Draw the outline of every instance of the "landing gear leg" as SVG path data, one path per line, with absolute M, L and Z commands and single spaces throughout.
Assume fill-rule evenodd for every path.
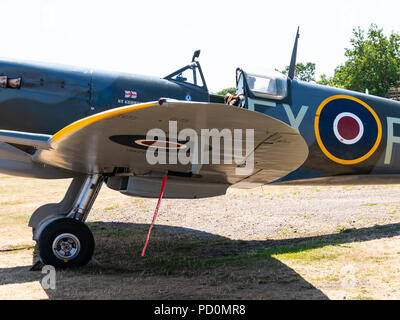
M 103 183 L 104 179 L 103 175 L 95 174 L 71 183 L 64 200 L 58 204 L 44 206 L 38 209 L 41 221 L 34 223 L 31 218 L 30 224 L 34 229 L 34 238 L 38 243 L 40 257 L 43 263 L 59 268 L 63 268 L 83 266 L 89 262 L 93 254 L 95 245 L 94 239 L 92 233 L 85 223 L 84 223 L 99 192 Z M 70 210 L 63 215 L 51 213 L 52 210 L 63 208 L 70 206 Z

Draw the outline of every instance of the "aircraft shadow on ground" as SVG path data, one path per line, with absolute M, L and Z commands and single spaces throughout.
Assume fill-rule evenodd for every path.
M 197 286 L 196 280 L 198 275 L 207 275 L 208 279 L 215 277 L 218 281 L 212 286 L 235 284 L 235 278 L 243 279 L 247 276 L 251 281 L 234 295 L 220 296 L 221 299 L 231 298 L 284 299 L 329 299 L 324 293 L 308 282 L 292 269 L 272 256 L 276 254 L 301 252 L 307 248 L 320 248 L 326 246 L 388 238 L 400 235 L 400 223 L 347 230 L 341 233 L 279 240 L 253 240 L 247 241 L 235 240 L 192 229 L 161 225 L 155 225 L 145 259 L 139 256 L 149 226 L 143 224 L 96 222 L 91 224 L 97 243 L 94 257 L 97 262 L 93 265 L 71 271 L 70 277 L 88 274 L 117 275 L 140 278 L 144 275 L 162 276 L 165 282 L 171 277 L 171 281 L 176 281 L 175 275 L 190 277 L 192 286 Z M 29 266 L 0 269 L 0 285 L 22 283 L 41 279 L 41 272 L 29 272 Z M 163 296 L 149 294 L 148 299 L 185 299 L 189 297 L 196 299 L 208 299 L 207 296 L 182 294 L 181 292 L 171 292 Z M 59 299 L 62 295 L 62 290 L 49 290 L 45 290 L 50 299 Z M 127 259 L 141 261 L 131 265 L 126 263 Z M 286 289 L 290 287 L 293 294 L 288 297 Z M 252 295 L 251 291 L 257 288 L 258 295 Z M 128 240 L 133 240 L 131 246 Z M 107 258 L 111 251 L 111 258 Z

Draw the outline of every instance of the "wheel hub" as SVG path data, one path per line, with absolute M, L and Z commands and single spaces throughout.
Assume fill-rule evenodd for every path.
M 69 233 L 63 233 L 58 236 L 54 239 L 52 247 L 54 255 L 58 258 L 62 260 L 70 260 L 75 258 L 79 253 L 81 248 L 79 239 L 74 235 Z

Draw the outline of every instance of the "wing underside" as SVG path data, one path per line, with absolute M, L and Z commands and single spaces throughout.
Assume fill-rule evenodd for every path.
M 167 172 L 183 188 L 198 185 L 212 189 L 211 185 L 233 186 L 244 188 L 250 188 L 270 182 L 282 177 L 301 166 L 308 156 L 308 148 L 300 133 L 279 120 L 256 112 L 220 104 L 167 101 L 162 104 L 157 102 L 130 106 L 114 109 L 79 120 L 56 133 L 48 142 L 50 147 L 38 150 L 34 156 L 34 161 L 85 174 L 122 172 L 133 179 L 157 179 Z M 157 157 L 164 152 L 168 161 L 170 153 L 179 153 L 182 148 L 193 151 L 197 148 L 197 163 L 182 164 L 179 160 L 175 162 L 151 164 L 148 160 L 149 149 L 153 150 L 163 138 L 157 137 L 157 143 L 152 145 L 155 140 L 148 141 L 148 132 L 155 129 L 165 133 L 166 143 L 154 153 Z M 211 157 L 216 150 L 211 137 L 205 135 L 213 129 L 219 138 L 219 150 L 216 158 L 220 157 L 220 163 L 215 163 Z M 232 143 L 226 145 L 223 134 L 231 134 Z M 201 155 L 206 147 L 210 156 L 205 162 Z M 188 141 L 193 142 L 192 136 L 197 136 L 197 143 L 188 148 Z M 232 154 L 232 162 L 225 161 L 224 156 L 228 153 Z M 191 133 L 183 137 L 178 137 L 182 130 Z M 246 129 L 254 130 L 254 136 L 248 135 Z M 242 170 L 251 167 L 250 160 L 254 163 L 252 170 Z M 250 144 L 251 150 L 246 150 Z M 142 180 L 136 187 L 140 184 L 144 185 Z

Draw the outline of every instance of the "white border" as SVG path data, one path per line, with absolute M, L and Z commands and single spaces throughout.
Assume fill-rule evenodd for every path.
M 352 113 L 346 112 L 342 112 L 344 113 L 341 113 L 336 117 L 334 121 L 333 126 L 334 133 L 337 139 L 342 143 L 347 145 L 351 145 L 356 143 L 362 138 L 364 131 L 364 127 L 362 122 L 360 118 L 354 114 Z M 338 126 L 338 122 L 345 116 L 348 116 L 356 120 L 358 124 L 360 129 L 359 133 L 354 139 L 348 140 L 344 138 L 339 134 L 337 126 Z
M 136 144 L 150 148 L 155 148 L 169 150 L 174 150 L 185 149 L 187 146 L 184 144 L 182 144 L 177 142 L 158 140 L 139 139 L 134 141 Z M 171 146 L 170 147 L 166 147 L 161 145 L 158 145 L 157 142 L 162 142 L 167 143 Z M 144 143 L 146 141 L 152 141 L 153 143 L 152 145 L 148 145 Z

